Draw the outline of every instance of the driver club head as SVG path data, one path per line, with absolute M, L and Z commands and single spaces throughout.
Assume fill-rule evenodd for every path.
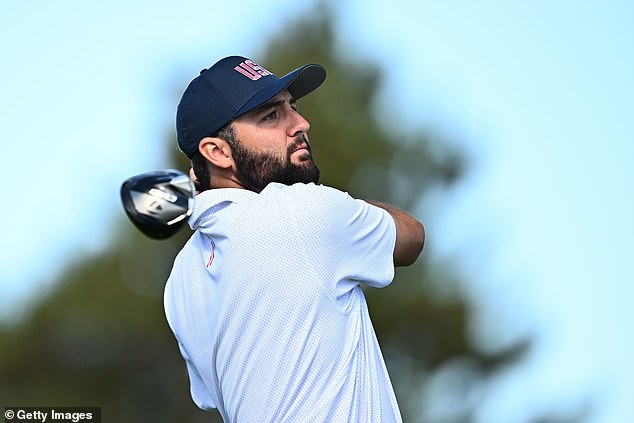
M 145 235 L 154 239 L 166 239 L 175 234 L 187 221 L 193 210 L 195 193 L 195 187 L 189 176 L 179 171 L 171 169 L 165 169 L 145 173 L 131 177 L 124 181 L 120 190 L 121 198 L 125 212 L 134 225 Z

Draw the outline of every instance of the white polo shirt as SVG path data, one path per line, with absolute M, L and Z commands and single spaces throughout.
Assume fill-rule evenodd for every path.
M 193 400 L 202 409 L 217 408 L 226 423 L 401 422 L 400 412 L 369 315 L 361 285 L 384 287 L 390 284 L 394 275 L 393 256 L 396 235 L 395 224 L 389 213 L 336 189 L 314 184 L 285 185 L 272 183 L 259 193 L 238 189 L 215 189 L 198 194 L 190 225 L 196 231 L 177 256 L 165 289 L 164 304 L 167 318 L 188 368 Z

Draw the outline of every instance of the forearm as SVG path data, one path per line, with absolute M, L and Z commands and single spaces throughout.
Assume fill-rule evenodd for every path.
M 395 266 L 408 266 L 414 263 L 422 251 L 425 243 L 425 230 L 422 223 L 407 213 L 397 208 L 385 203 L 374 201 L 366 201 L 369 203 L 385 210 L 391 215 L 395 222 L 396 228 L 396 242 L 393 255 Z

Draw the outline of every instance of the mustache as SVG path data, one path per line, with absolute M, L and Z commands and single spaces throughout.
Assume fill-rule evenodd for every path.
M 302 145 L 305 144 L 308 151 L 308 152 L 312 153 L 312 148 L 308 139 L 305 134 L 296 137 L 293 143 L 288 147 L 287 152 L 289 156 Z

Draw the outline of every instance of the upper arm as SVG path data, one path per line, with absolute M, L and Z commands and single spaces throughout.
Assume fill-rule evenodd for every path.
M 399 209 L 384 203 L 376 202 L 369 202 L 372 204 L 387 211 L 391 215 L 394 220 L 396 229 L 396 240 L 393 253 L 394 261 L 395 266 L 407 266 L 414 263 L 422 251 L 425 241 L 425 229 L 422 223 L 407 213 Z
M 394 260 L 395 266 L 408 266 L 414 263 L 421 253 L 423 249 L 425 241 L 425 228 L 421 222 L 411 217 L 402 219 L 403 218 L 395 217 L 396 233 L 396 240 L 394 252 Z

